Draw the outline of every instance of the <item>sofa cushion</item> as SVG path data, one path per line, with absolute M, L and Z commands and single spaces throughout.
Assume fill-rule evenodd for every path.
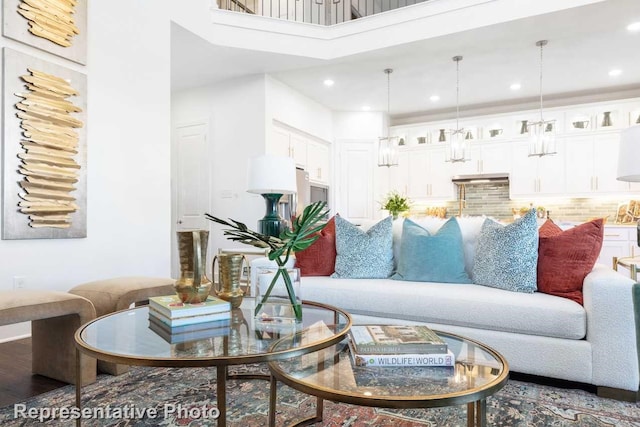
M 388 278 L 393 271 L 392 230 L 392 217 L 388 217 L 382 220 L 365 232 L 355 225 L 337 215 L 335 219 L 336 229 L 336 256 L 335 271 L 331 277 L 338 278 Z
M 599 255 L 603 240 L 604 224 L 602 219 L 597 219 L 563 231 L 549 219 L 540 229 L 540 237 L 539 241 L 537 281 L 539 291 L 553 295 L 568 298 L 582 305 L 583 301 L 582 290 L 584 278 L 592 270 Z
M 535 209 L 532 209 L 523 217 L 505 226 L 489 219 L 484 221 L 480 234 L 473 269 L 473 281 L 477 284 L 518 292 L 533 293 L 537 288 L 538 230 Z
M 500 289 L 470 284 L 430 283 L 426 287 L 424 283 L 407 281 L 348 279 L 331 279 L 320 277 L 303 277 L 301 283 L 301 290 L 305 299 L 337 306 L 352 314 L 376 316 L 431 323 L 436 323 L 557 338 L 582 339 L 586 334 L 586 311 L 582 306 L 571 300 L 537 292 L 530 294 L 512 292 Z
M 296 265 L 300 270 L 302 276 L 330 276 L 334 271 L 336 255 L 335 234 L 335 217 L 332 217 L 318 234 L 318 238 L 313 244 L 303 251 L 296 252 L 295 256 L 296 260 Z
M 456 217 L 452 217 L 434 234 L 409 219 L 404 220 L 396 273 L 392 278 L 396 280 L 407 280 L 452 283 L 471 283 L 465 269 L 462 237 Z

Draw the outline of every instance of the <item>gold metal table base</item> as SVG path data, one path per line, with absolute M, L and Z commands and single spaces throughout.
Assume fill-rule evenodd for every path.
M 628 268 L 629 268 L 631 280 L 632 279 L 637 282 L 637 273 L 640 266 L 640 257 L 613 257 L 613 269 L 618 272 L 618 266 L 622 266 Z
M 486 403 L 486 399 L 482 399 L 474 402 L 467 403 L 467 427 L 487 427 L 486 416 L 487 412 Z M 318 396 L 316 398 L 316 412 L 315 416 L 311 416 L 289 425 L 289 427 L 300 427 L 312 425 L 323 421 L 323 405 L 324 399 Z M 269 407 L 269 427 L 275 427 L 275 421 L 277 397 L 277 381 L 275 377 L 271 376 L 270 384 Z

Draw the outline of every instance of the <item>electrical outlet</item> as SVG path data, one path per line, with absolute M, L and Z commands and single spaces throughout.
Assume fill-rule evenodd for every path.
M 13 286 L 14 290 L 23 289 L 27 288 L 26 287 L 26 278 L 23 276 L 14 276 L 13 279 Z

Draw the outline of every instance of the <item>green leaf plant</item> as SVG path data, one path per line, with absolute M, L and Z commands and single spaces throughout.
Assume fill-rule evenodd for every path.
M 410 210 L 410 202 L 408 198 L 399 194 L 397 191 L 393 191 L 387 194 L 385 201 L 380 205 L 382 205 L 381 209 L 388 210 L 391 215 L 395 218 L 397 218 L 398 214 L 402 212 Z
M 296 320 L 301 322 L 302 318 L 301 306 L 296 303 L 296 296 L 286 265 L 290 258 L 291 254 L 308 248 L 319 238 L 318 234 L 326 224 L 320 222 L 328 212 L 325 202 L 317 202 L 305 207 L 301 215 L 294 219 L 291 230 L 286 229 L 280 233 L 279 237 L 267 236 L 249 229 L 245 224 L 234 220 L 226 221 L 206 213 L 205 217 L 209 220 L 231 228 L 223 230 L 228 240 L 234 241 L 264 249 L 268 249 L 268 258 L 277 263 L 278 269 L 262 299 L 255 308 L 255 316 L 259 313 L 263 305 L 269 297 L 280 276 L 283 278 L 289 298 L 294 309 Z

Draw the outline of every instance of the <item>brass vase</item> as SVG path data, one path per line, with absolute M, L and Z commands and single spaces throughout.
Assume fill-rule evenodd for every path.
M 177 232 L 178 246 L 180 265 L 180 276 L 175 285 L 175 289 L 178 296 L 182 302 L 191 304 L 205 302 L 210 293 L 213 282 L 206 277 L 205 265 L 209 231 L 197 230 L 195 231 L 183 231 Z
M 212 273 L 215 269 L 216 259 L 218 262 L 218 283 L 214 284 L 214 291 L 218 297 L 231 303 L 232 308 L 238 308 L 242 302 L 244 293 L 241 287 L 242 267 L 244 262 L 249 267 L 247 258 L 241 254 L 232 254 L 219 254 L 214 257 L 212 264 Z

